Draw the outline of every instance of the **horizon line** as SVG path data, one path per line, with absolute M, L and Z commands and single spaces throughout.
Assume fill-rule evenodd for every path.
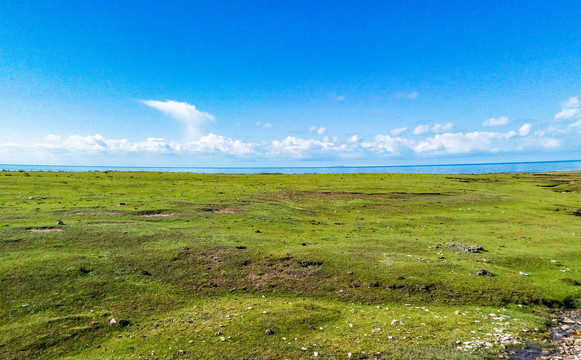
M 581 158 L 576 160 L 554 160 L 532 161 L 497 162 L 469 163 L 436 164 L 402 165 L 345 165 L 323 166 L 250 166 L 246 167 L 222 166 L 148 166 L 126 165 L 81 165 L 27 164 L 0 164 L 0 167 L 5 165 L 13 167 L 18 166 L 59 167 L 76 167 L 99 168 L 133 168 L 156 169 L 181 169 L 185 168 L 196 169 L 286 169 L 290 168 L 303 169 L 315 169 L 358 168 L 395 168 L 418 167 L 433 167 L 456 166 L 475 166 L 498 165 L 531 164 L 554 163 L 562 163 L 581 162 Z

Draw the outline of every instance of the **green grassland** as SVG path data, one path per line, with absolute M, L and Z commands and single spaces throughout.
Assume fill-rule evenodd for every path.
M 581 173 L 445 175 L 394 174 L 258 175 L 212 175 L 179 173 L 81 172 L 0 172 L 0 359 L 59 358 L 71 359 L 312 358 L 478 359 L 495 357 L 504 352 L 494 334 L 507 333 L 520 343 L 545 341 L 552 310 L 581 306 L 581 194 Z M 480 340 L 491 344 L 461 349 L 458 342 Z M 461 246 L 482 245 L 483 252 L 462 252 Z M 481 268 L 495 276 L 477 276 Z

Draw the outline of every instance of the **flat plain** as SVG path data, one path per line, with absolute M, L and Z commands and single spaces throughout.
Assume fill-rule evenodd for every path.
M 0 172 L 0 358 L 119 359 L 233 358 L 282 359 L 305 358 L 484 359 L 502 356 L 509 347 L 545 346 L 555 311 L 581 306 L 581 172 L 511 174 L 445 175 L 400 174 L 232 175 L 149 172 L 4 172 Z

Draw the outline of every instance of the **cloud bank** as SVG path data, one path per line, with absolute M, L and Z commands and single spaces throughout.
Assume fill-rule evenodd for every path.
M 138 141 L 121 138 L 109 138 L 99 134 L 63 136 L 58 134 L 47 135 L 42 141 L 27 144 L 10 142 L 0 144 L 0 162 L 13 162 L 25 155 L 39 160 L 31 160 L 39 164 L 46 163 L 46 159 L 73 158 L 81 156 L 103 159 L 130 157 L 170 156 L 193 160 L 201 157 L 224 158 L 265 163 L 289 160 L 305 160 L 324 161 L 357 160 L 413 159 L 425 157 L 446 157 L 462 155 L 481 156 L 489 154 L 529 154 L 533 152 L 574 150 L 580 151 L 577 140 L 581 130 L 581 117 L 578 98 L 572 97 L 562 104 L 562 110 L 554 116 L 561 121 L 550 120 L 543 123 L 521 123 L 503 131 L 474 130 L 468 131 L 452 131 L 454 123 L 421 124 L 409 131 L 407 127 L 387 129 L 369 137 L 351 132 L 342 137 L 322 136 L 335 130 L 313 125 L 302 133 L 305 137 L 291 135 L 255 143 L 212 133 L 183 141 L 174 141 L 153 137 Z M 215 119 L 212 115 L 197 110 L 193 105 L 172 101 L 151 101 L 142 102 L 177 119 L 188 125 L 187 132 L 199 131 L 199 125 Z M 482 126 L 503 126 L 508 124 L 508 117 L 501 116 L 483 121 Z M 257 122 L 256 126 L 267 127 L 271 125 Z

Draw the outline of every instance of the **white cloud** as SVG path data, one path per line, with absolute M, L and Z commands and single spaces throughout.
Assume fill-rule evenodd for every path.
M 361 143 L 362 147 L 372 151 L 396 155 L 405 153 L 447 155 L 456 154 L 508 152 L 521 151 L 525 149 L 554 148 L 560 146 L 561 141 L 537 135 L 529 136 L 532 124 L 525 124 L 516 131 L 498 132 L 462 132 L 452 133 L 448 132 L 421 139 L 410 139 L 385 135 L 377 135 L 372 142 Z
M 440 124 L 436 124 L 431 128 L 432 132 L 437 133 L 445 132 L 451 130 L 453 127 L 453 123 L 447 122 L 449 123 Z
M 453 127 L 453 123 L 447 122 L 449 123 L 442 123 L 444 124 L 439 123 L 432 126 L 427 125 L 423 124 L 418 126 L 413 130 L 413 134 L 416 135 L 420 135 L 432 131 L 430 132 L 436 133 L 440 133 L 451 130 Z
M 359 141 L 359 139 L 358 135 L 353 135 L 346 141 L 349 143 L 355 143 Z
M 312 132 L 316 131 L 319 135 L 322 135 L 326 130 L 326 128 L 324 127 L 318 127 L 313 125 L 309 127 L 309 131 Z
M 439 151 L 450 154 L 467 153 L 477 151 L 496 152 L 501 149 L 500 145 L 507 140 L 516 135 L 516 132 L 512 131 L 506 133 L 486 132 L 476 132 L 466 133 L 449 133 L 439 134 L 418 142 L 412 149 L 418 153 Z
M 334 148 L 334 143 L 329 141 L 307 140 L 291 136 L 287 136 L 283 141 L 272 141 L 268 152 L 272 155 L 289 155 L 293 158 L 302 158 L 309 157 L 309 153 L 314 150 L 328 150 Z
M 428 125 L 419 125 L 413 130 L 413 134 L 415 135 L 419 135 L 428 132 L 430 128 L 429 127 Z
M 361 146 L 368 149 L 379 152 L 387 152 L 393 154 L 398 154 L 404 149 L 409 148 L 413 145 L 413 141 L 403 138 L 398 137 L 394 137 L 387 135 L 376 135 L 373 142 L 362 143 Z
M 208 113 L 197 110 L 195 106 L 184 102 L 178 102 L 169 100 L 165 101 L 147 100 L 143 100 L 142 103 L 150 107 L 167 114 L 185 124 L 188 137 L 193 138 L 199 138 L 200 134 L 200 127 L 207 122 L 215 120 L 214 116 Z
M 336 97 L 336 100 L 339 101 L 343 101 L 347 98 L 344 96 L 340 95 Z
M 573 123 L 568 126 L 567 129 L 576 129 L 581 132 L 581 119 Z
M 252 143 L 247 143 L 211 133 L 197 140 L 184 143 L 168 142 L 160 138 L 149 138 L 145 141 L 133 142 L 126 139 L 107 139 L 100 134 L 85 136 L 74 135 L 63 138 L 56 136 L 52 136 L 49 141 L 30 145 L 20 145 L 19 147 L 25 149 L 33 149 L 36 151 L 53 153 L 88 154 L 117 154 L 140 153 L 173 154 L 216 154 L 240 156 L 249 154 L 253 152 L 256 144 Z
M 398 136 L 400 134 L 404 132 L 409 128 L 406 127 L 402 127 L 404 128 L 397 128 L 390 131 L 390 134 L 394 136 Z
M 508 124 L 509 119 L 505 116 L 501 116 L 497 118 L 491 118 L 483 122 L 483 126 L 493 127 L 494 126 L 503 126 L 507 124 Z
M 45 140 L 50 141 L 60 141 L 61 139 L 62 138 L 58 135 L 50 134 L 45 137 Z
M 179 150 L 179 145 L 175 143 L 166 143 L 163 139 L 153 138 L 149 138 L 145 141 L 133 143 L 125 139 L 106 139 L 101 135 L 100 134 L 85 136 L 74 135 L 64 138 L 57 136 L 50 136 L 49 143 L 38 143 L 31 146 L 38 150 L 59 151 L 89 153 L 114 153 L 119 152 L 123 153 L 138 152 L 167 152 Z
M 399 99 L 408 99 L 410 100 L 417 99 L 419 95 L 417 91 L 413 91 L 408 93 L 404 92 L 399 92 L 395 94 L 395 97 Z
M 545 148 L 556 148 L 560 146 L 562 142 L 556 139 L 548 138 L 546 139 L 541 139 L 540 141 L 540 145 Z
M 561 104 L 562 107 L 560 112 L 557 113 L 554 118 L 557 119 L 568 119 L 576 116 L 581 115 L 580 108 L 580 104 L 579 97 L 577 96 L 575 97 L 571 97 L 565 102 Z
M 185 152 L 202 153 L 221 153 L 231 155 L 238 155 L 238 156 L 252 153 L 253 149 L 256 145 L 252 143 L 245 143 L 239 140 L 235 140 L 222 136 L 210 133 L 196 141 L 194 141 L 184 144 L 183 148 Z
M 525 136 L 529 134 L 531 128 L 531 124 L 527 123 L 521 126 L 518 131 L 520 136 Z

